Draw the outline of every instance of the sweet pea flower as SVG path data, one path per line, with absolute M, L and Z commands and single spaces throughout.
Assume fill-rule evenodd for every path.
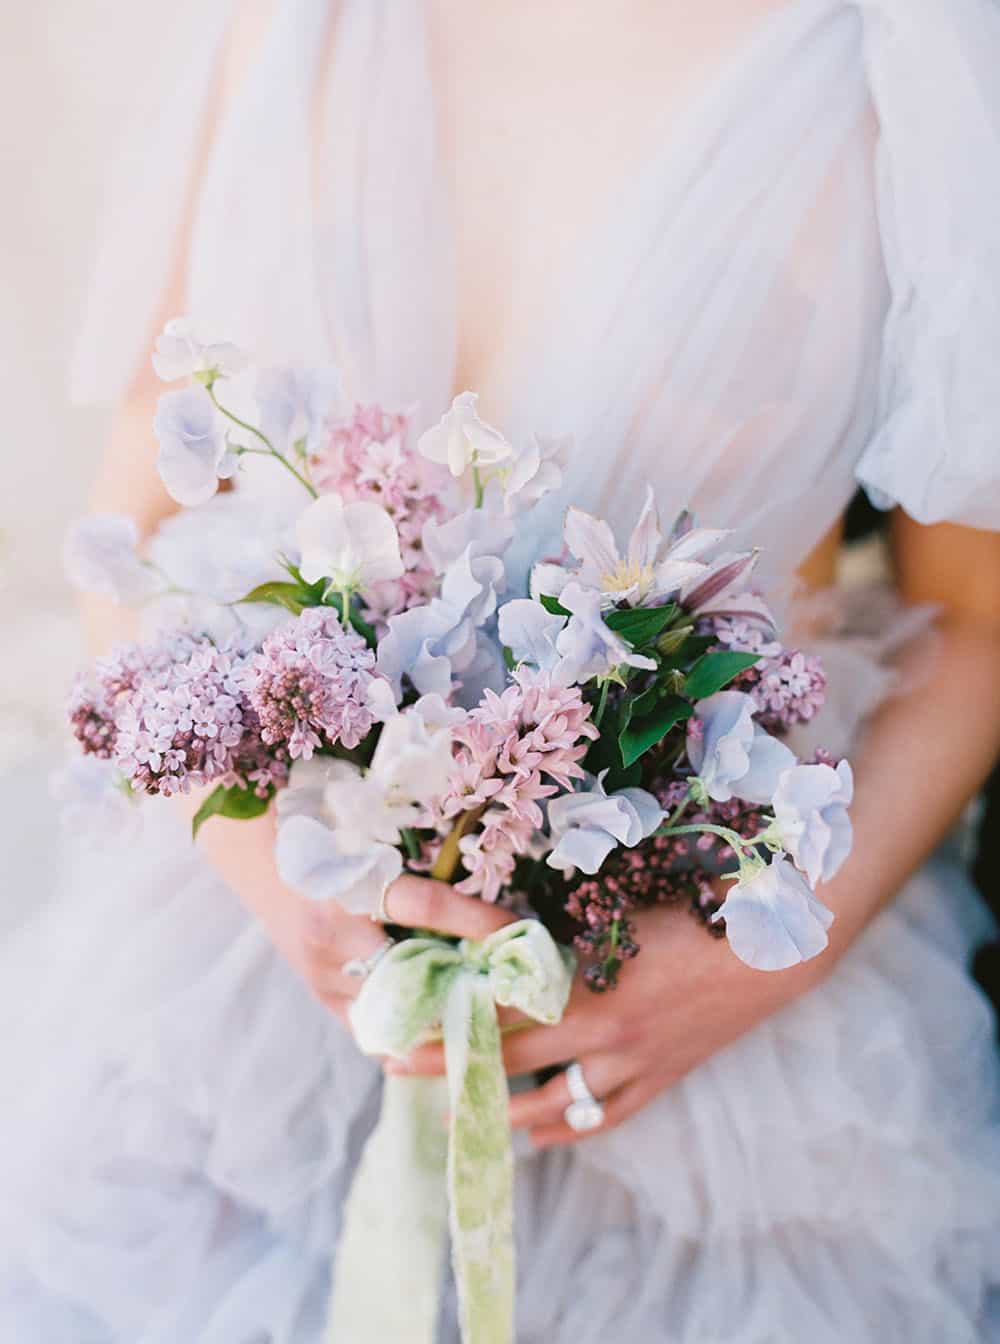
M 572 436 L 542 436 L 535 433 L 524 448 L 518 451 L 504 472 L 503 483 L 503 508 L 508 516 L 516 512 L 529 509 L 547 494 L 560 488 L 563 482 L 566 464 L 573 441 Z
M 332 829 L 322 821 L 308 815 L 293 816 L 280 824 L 275 848 L 276 862 L 281 879 L 306 898 L 315 901 L 335 900 L 349 914 L 371 914 L 376 912 L 382 893 L 403 870 L 401 853 L 393 846 L 372 841 L 360 842 L 343 828 Z
M 525 598 L 511 600 L 500 608 L 498 616 L 498 632 L 501 644 L 509 649 L 515 664 L 525 662 L 543 671 L 552 672 L 560 660 L 556 639 L 566 624 L 566 617 L 548 612 L 539 602 Z
M 847 810 L 853 798 L 853 775 L 848 761 L 842 761 L 834 768 L 826 764 L 797 765 L 781 774 L 773 800 L 775 828 L 781 843 L 813 885 L 832 878 L 848 856 L 852 843 L 852 826 Z
M 736 882 L 713 919 L 726 921 L 726 936 L 735 955 L 752 968 L 760 970 L 781 970 L 810 959 L 824 950 L 828 943 L 827 931 L 833 921 L 834 915 L 814 894 L 805 879 L 788 859 L 777 859 Z
M 605 770 L 583 790 L 558 796 L 548 803 L 547 813 L 553 848 L 546 861 L 549 866 L 568 875 L 576 868 L 588 874 L 596 874 L 607 857 L 619 844 L 631 848 L 650 836 L 662 824 L 664 813 L 655 797 L 640 788 L 626 788 L 607 795 L 603 784 Z
M 138 531 L 134 520 L 124 515 L 105 514 L 85 518 L 72 526 L 66 536 L 63 553 L 65 573 L 71 584 L 81 591 L 110 596 L 120 603 L 136 603 L 142 601 L 163 586 L 154 572 L 137 554 Z
M 301 554 L 300 567 L 303 576 L 309 583 L 328 578 L 337 590 L 353 591 L 384 580 L 397 578 L 404 572 L 396 527 L 390 515 L 378 505 L 367 501 L 344 502 L 340 495 L 331 493 L 321 496 L 306 507 L 297 520 L 295 531 Z
M 142 826 L 142 810 L 127 786 L 123 786 L 121 774 L 112 760 L 89 756 L 83 756 L 72 761 L 51 778 L 50 793 L 59 806 L 62 823 L 75 835 L 95 847 L 135 839 Z
M 501 558 L 513 540 L 514 528 L 510 521 L 496 514 L 477 508 L 470 508 L 441 523 L 431 518 L 424 526 L 421 538 L 423 549 L 436 573 L 443 576 L 464 554 L 473 560 L 485 557 Z
M 755 703 L 750 696 L 738 691 L 722 691 L 697 703 L 695 715 L 689 722 L 686 753 L 707 797 L 721 803 L 736 797 L 746 801 L 767 804 L 773 799 L 781 774 L 796 765 L 796 758 L 787 746 L 765 732 L 754 720 Z
M 318 452 L 325 444 L 325 434 L 340 397 L 340 384 L 336 371 L 329 369 L 274 368 L 263 371 L 257 379 L 255 394 L 258 407 L 260 429 L 278 451 L 285 453 L 298 441 L 302 441 L 306 455 Z
M 585 587 L 575 581 L 563 587 L 559 599 L 570 615 L 555 641 L 560 660 L 553 673 L 555 681 L 564 686 L 613 675 L 622 666 L 654 671 L 657 665 L 653 659 L 637 653 L 605 623 L 602 612 L 602 595 L 597 589 Z
M 156 468 L 170 496 L 185 507 L 194 507 L 204 503 L 217 492 L 219 478 L 231 475 L 235 464 L 227 448 L 215 409 L 207 391 L 201 387 L 194 386 L 166 393 L 160 397 L 153 426 L 160 445 Z
M 579 563 L 576 569 L 564 570 L 562 584 L 572 581 L 599 591 L 604 607 L 626 602 L 631 606 L 656 605 L 677 594 L 684 585 L 698 579 L 707 568 L 700 557 L 723 539 L 728 533 L 706 529 L 691 529 L 664 546 L 652 489 L 648 488 L 644 504 L 624 555 L 620 552 L 612 530 L 605 521 L 572 507 L 567 512 L 563 535 L 566 547 Z M 533 593 L 540 583 L 559 581 L 550 564 L 533 582 Z M 543 587 L 542 591 L 559 596 L 551 587 Z
M 398 700 L 402 693 L 402 678 L 406 675 L 420 694 L 436 693 L 447 698 L 453 688 L 453 676 L 471 667 L 479 651 L 477 629 L 495 613 L 498 593 L 504 583 L 503 561 L 491 556 L 474 557 L 470 546 L 449 568 L 443 578 L 440 596 L 423 606 L 413 608 L 390 618 L 377 652 L 377 670 L 391 685 Z
M 511 458 L 515 452 L 512 445 L 496 430 L 481 420 L 477 413 L 478 395 L 471 392 L 464 392 L 455 398 L 450 409 L 435 426 L 420 437 L 417 447 L 420 453 L 433 462 L 447 466 L 452 476 L 459 478 L 468 470 L 494 466 Z
M 247 365 L 247 356 L 236 346 L 229 342 L 206 343 L 200 340 L 188 318 L 177 318 L 169 321 L 156 341 L 152 362 L 155 372 L 162 381 L 169 382 L 188 377 L 196 377 L 205 382 L 239 373 Z

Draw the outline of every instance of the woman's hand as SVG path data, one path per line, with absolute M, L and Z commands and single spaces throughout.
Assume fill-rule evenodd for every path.
M 824 958 L 782 973 L 752 971 L 736 958 L 724 940 L 712 938 L 687 912 L 661 908 L 637 916 L 641 954 L 624 966 L 618 987 L 603 994 L 591 992 L 578 976 L 567 1011 L 557 1026 L 527 1026 L 505 1035 L 504 1057 L 508 1075 L 525 1074 L 579 1060 L 589 1089 L 606 1104 L 602 1131 L 617 1126 L 696 1066 L 814 984 L 826 973 Z M 563 1072 L 543 1085 L 514 1095 L 510 1103 L 512 1125 L 528 1129 L 534 1146 L 541 1148 L 574 1143 L 588 1136 L 571 1130 L 562 1117 L 570 1099 Z M 405 1062 L 386 1065 L 391 1071 L 433 1075 L 444 1070 L 443 1048 L 437 1044 L 420 1047 Z

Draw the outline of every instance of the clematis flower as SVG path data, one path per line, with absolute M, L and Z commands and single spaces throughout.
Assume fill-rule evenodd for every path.
M 315 455 L 324 445 L 329 423 L 340 397 L 340 385 L 336 372 L 331 369 L 276 368 L 263 371 L 258 378 L 255 391 L 259 414 L 259 428 L 279 452 L 287 453 L 294 443 L 301 441 L 306 455 Z
M 477 413 L 478 395 L 471 392 L 464 392 L 455 398 L 450 409 L 435 426 L 420 437 L 417 447 L 421 454 L 433 462 L 447 466 L 453 477 L 460 478 L 467 470 L 493 466 L 512 458 L 514 451 L 512 445 L 496 430 L 481 420 Z
M 689 722 L 687 737 L 687 754 L 705 794 L 715 802 L 726 802 L 735 796 L 749 802 L 770 803 L 777 789 L 780 776 L 796 764 L 796 758 L 787 746 L 765 732 L 753 719 L 755 704 L 750 696 L 738 691 L 722 691 L 697 703 L 695 715 Z
M 700 557 L 727 536 L 726 532 L 704 529 L 691 529 L 664 547 L 652 490 L 648 489 L 644 505 L 623 556 L 620 552 L 612 530 L 606 522 L 575 508 L 568 509 L 564 529 L 564 540 L 568 550 L 579 562 L 577 569 L 564 569 L 560 586 L 556 566 L 549 565 L 532 581 L 532 592 L 538 591 L 540 583 L 559 584 L 555 590 L 550 586 L 539 589 L 557 597 L 563 584 L 573 581 L 600 592 L 604 607 L 626 602 L 631 606 L 656 605 L 677 594 L 680 589 L 703 575 L 707 567 Z
M 755 550 L 747 553 L 727 553 L 718 557 L 707 566 L 703 574 L 683 584 L 679 597 L 680 605 L 694 617 L 729 618 L 755 622 L 772 631 L 776 628 L 775 618 L 766 602 L 757 594 L 747 591 L 747 584 L 757 563 L 759 552 Z
M 847 809 L 853 798 L 853 775 L 848 761 L 842 761 L 834 768 L 826 764 L 797 765 L 781 774 L 773 800 L 776 830 L 782 844 L 813 885 L 833 877 L 849 854 L 852 842 L 852 826 Z
M 758 970 L 782 970 L 815 957 L 828 946 L 827 931 L 833 921 L 834 915 L 813 893 L 805 879 L 788 859 L 778 859 L 734 884 L 713 920 L 725 919 L 727 938 L 734 953 L 746 964 Z
M 550 801 L 547 809 L 550 832 L 554 845 L 546 861 L 549 866 L 570 875 L 575 868 L 589 874 L 596 874 L 607 857 L 619 844 L 631 848 L 650 836 L 661 824 L 665 815 L 656 798 L 640 788 L 627 788 L 607 795 L 603 783 L 606 770 L 584 790 L 559 796 Z
M 236 462 L 228 451 L 215 409 L 207 392 L 202 387 L 192 387 L 169 392 L 160 397 L 154 421 L 154 428 L 159 444 L 157 468 L 166 489 L 173 499 L 188 508 L 203 504 L 217 492 L 219 478 L 231 475 Z
M 337 493 L 324 494 L 311 503 L 298 518 L 295 530 L 301 552 L 300 569 L 308 583 L 327 577 L 338 590 L 354 591 L 384 580 L 398 578 L 403 572 L 397 529 L 390 515 L 378 505 L 367 501 L 344 502 Z
M 236 346 L 229 342 L 206 343 L 200 340 L 190 322 L 185 317 L 169 320 L 156 342 L 152 361 L 154 369 L 160 379 L 169 382 L 188 377 L 196 377 L 206 382 L 240 372 L 247 364 L 247 356 Z
M 602 594 L 596 589 L 586 587 L 572 581 L 562 590 L 559 601 L 571 614 L 554 642 L 560 660 L 553 672 L 553 680 L 562 685 L 581 683 L 597 677 L 612 676 L 619 667 L 625 666 L 653 671 L 657 665 L 653 659 L 636 653 L 604 621 L 602 613 Z
M 141 560 L 137 553 L 138 531 L 134 520 L 125 515 L 94 515 L 82 520 L 71 527 L 66 537 L 63 554 L 65 572 L 71 584 L 81 591 L 107 595 L 122 603 L 141 602 L 162 586 L 152 569 Z

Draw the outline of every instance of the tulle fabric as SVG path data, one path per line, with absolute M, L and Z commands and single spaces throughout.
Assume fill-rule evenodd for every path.
M 979 1340 L 983 1289 L 1000 1255 L 1000 1144 L 991 1013 L 963 971 L 968 950 L 985 931 L 985 919 L 953 860 L 943 856 L 921 874 L 846 957 L 826 984 L 721 1053 L 622 1127 L 567 1153 L 523 1154 L 518 1162 L 519 1344 L 595 1344 L 610 1337 L 662 1344 L 935 1343 Z M 377 1111 L 377 1070 L 278 958 L 262 931 L 192 853 L 176 817 L 151 811 L 143 844 L 131 856 L 76 853 L 65 905 L 21 941 L 17 964 L 40 977 L 20 1022 L 20 1039 L 45 1066 L 7 1107 L 0 1172 L 6 1197 L 0 1217 L 0 1337 L 36 1344 L 319 1344 L 342 1203 L 357 1155 Z M 447 1310 L 439 1338 L 457 1340 Z
M 997 94 L 985 77 L 1000 55 L 995 0 L 794 0 L 773 10 L 611 199 L 605 217 L 583 222 L 540 308 L 550 315 L 484 392 L 509 434 L 573 431 L 577 442 L 567 484 L 518 541 L 517 566 L 555 544 L 566 499 L 629 522 L 649 478 L 665 504 L 693 503 L 706 521 L 767 542 L 764 573 L 782 581 L 843 510 L 857 476 L 922 517 L 1000 525 L 995 469 L 983 428 L 998 409 L 983 354 L 995 345 Z M 318 1344 L 343 1195 L 377 1104 L 377 1073 L 284 965 L 239 904 L 207 871 L 168 810 L 151 808 L 141 844 L 101 856 L 67 852 L 65 891 L 0 958 L 0 1005 L 11 1042 L 0 1165 L 0 1336 L 31 1344 Z M 1000 1160 L 990 1015 L 963 967 L 986 928 L 957 862 L 941 855 L 906 888 L 820 988 L 721 1053 L 623 1127 L 566 1152 L 519 1161 L 520 1344 L 587 1344 L 612 1337 L 649 1344 L 933 1344 L 985 1340 L 984 1293 L 1000 1262 Z M 350 395 L 439 414 L 454 388 L 455 312 L 446 191 L 442 188 L 420 6 L 381 0 L 282 0 L 250 69 L 215 129 L 190 236 L 190 312 L 208 330 L 247 343 L 262 360 L 341 361 Z M 113 400 L 128 384 L 169 271 L 185 186 L 212 100 L 214 74 L 233 7 L 219 1 L 190 10 L 189 49 L 163 84 L 149 156 L 125 161 L 75 369 L 79 396 Z M 843 735 L 888 691 L 892 676 L 876 648 L 828 640 Z M 272 476 L 249 471 L 206 533 L 280 534 L 283 505 Z M 161 557 L 200 567 L 196 523 L 168 527 Z M 220 592 L 248 577 L 204 556 Z M 456 1338 L 446 1309 L 440 1339 Z

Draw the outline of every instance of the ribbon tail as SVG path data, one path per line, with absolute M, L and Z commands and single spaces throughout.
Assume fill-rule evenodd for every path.
M 434 1344 L 437 1334 L 441 1276 L 447 1225 L 445 1177 L 447 1138 L 444 1122 L 447 1095 L 443 1080 L 387 1076 L 379 1121 L 365 1148 L 348 1200 L 337 1254 L 327 1336 L 329 1344 Z
M 465 974 L 458 976 L 448 996 L 443 1023 L 451 1112 L 451 1138 L 448 1154 L 452 1255 L 464 1344 L 514 1344 L 515 1263 L 513 1229 L 513 1160 L 508 1106 L 509 1094 L 502 1059 L 500 1033 L 490 984 L 485 976 Z

